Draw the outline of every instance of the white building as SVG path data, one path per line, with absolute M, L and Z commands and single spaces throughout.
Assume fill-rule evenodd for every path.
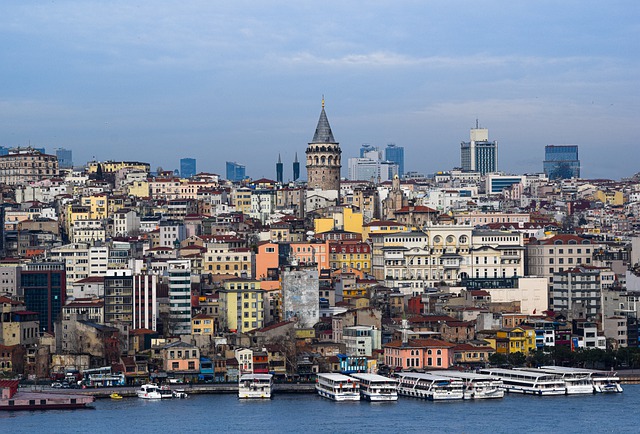
M 191 272 L 189 260 L 173 260 L 167 261 L 168 267 L 167 271 L 169 288 L 169 330 L 172 335 L 178 335 L 191 334 Z
M 124 237 L 136 234 L 140 229 L 140 218 L 136 212 L 132 210 L 124 209 L 113 214 L 113 237 Z
M 343 332 L 342 339 L 346 346 L 346 355 L 363 356 L 372 357 L 373 351 L 381 349 L 381 332 L 372 326 L 350 326 L 348 327 L 343 327 Z
M 284 320 L 287 321 L 295 320 L 297 328 L 306 328 L 313 327 L 319 320 L 320 315 L 319 296 L 319 276 L 317 268 L 305 268 L 301 269 L 293 269 L 285 270 L 282 275 L 282 287 Z

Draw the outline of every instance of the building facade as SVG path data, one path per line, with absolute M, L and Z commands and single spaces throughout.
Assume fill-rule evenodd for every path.
M 580 178 L 580 162 L 578 154 L 578 145 L 547 145 L 545 148 L 545 158 L 543 164 L 543 170 L 550 180 L 576 178 Z
M 488 138 L 488 129 L 480 128 L 477 127 L 470 130 L 470 142 L 461 142 L 461 166 L 463 171 L 470 172 L 478 172 L 483 175 L 487 173 L 498 171 L 498 145 L 497 141 L 490 142 Z

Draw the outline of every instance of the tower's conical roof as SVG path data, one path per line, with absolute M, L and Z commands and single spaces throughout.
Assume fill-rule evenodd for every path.
M 334 138 L 326 114 L 324 107 L 324 101 L 323 99 L 322 109 L 318 123 L 315 132 L 313 139 L 310 143 L 317 144 L 337 143 Z

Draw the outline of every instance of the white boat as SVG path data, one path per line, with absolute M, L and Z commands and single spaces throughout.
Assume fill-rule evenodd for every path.
M 398 382 L 394 379 L 375 374 L 363 373 L 355 373 L 350 375 L 359 382 L 360 397 L 370 401 L 397 401 L 398 397 L 397 389 L 398 387 Z
M 458 400 L 464 398 L 464 389 L 463 382 L 457 378 L 453 378 L 427 373 L 415 373 L 403 372 L 396 374 L 399 382 L 398 389 L 398 393 L 401 395 L 437 401 L 446 400 Z
M 188 398 L 188 394 L 183 390 L 185 389 L 177 389 L 172 392 L 174 398 L 183 399 L 184 399 Z
M 270 399 L 272 394 L 273 384 L 273 375 L 269 374 L 244 374 L 240 377 L 238 391 L 238 397 L 242 399 L 249 399 L 253 398 L 260 399 Z
M 357 379 L 337 373 L 322 373 L 317 376 L 316 390 L 320 396 L 337 401 L 356 401 L 360 400 L 359 383 Z
M 503 382 L 499 379 L 488 375 L 480 374 L 473 372 L 445 371 L 438 371 L 437 375 L 447 377 L 460 379 L 463 383 L 464 387 L 464 399 L 479 399 L 504 398 Z
M 542 372 L 559 376 L 564 381 L 567 395 L 582 394 L 592 394 L 595 392 L 592 378 L 591 377 L 592 372 L 587 371 L 574 368 L 569 368 L 553 366 L 544 366 L 537 368 L 523 368 L 521 369 L 533 372 Z
M 564 373 L 578 377 L 584 375 L 588 375 L 591 385 L 591 389 L 589 393 L 593 392 L 598 393 L 620 393 L 624 391 L 620 384 L 620 379 L 615 371 L 611 371 L 593 370 L 589 369 L 553 366 L 544 366 L 539 369 L 541 369 L 560 373 Z
M 163 399 L 172 398 L 173 396 L 172 392 L 169 387 L 165 386 L 159 386 L 155 384 L 143 384 L 137 392 L 137 397 L 145 399 Z
M 564 381 L 558 375 L 541 372 L 536 372 L 521 370 L 495 368 L 479 370 L 481 374 L 485 374 L 502 380 L 503 384 L 503 388 L 507 393 L 511 392 L 527 394 L 532 394 L 544 396 L 551 395 L 562 395 L 566 394 L 566 387 Z

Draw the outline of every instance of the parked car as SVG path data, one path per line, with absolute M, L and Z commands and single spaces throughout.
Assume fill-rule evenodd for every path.
M 62 384 L 59 382 L 55 382 L 51 384 L 51 387 L 54 388 L 58 389 L 62 388 Z

